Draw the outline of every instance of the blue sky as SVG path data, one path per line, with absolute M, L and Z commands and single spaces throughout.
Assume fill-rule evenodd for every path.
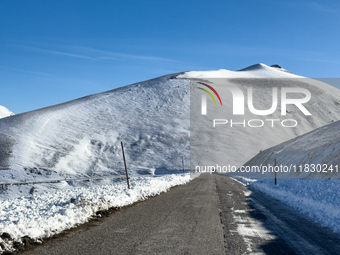
M 17 113 L 28 111 L 67 101 L 91 94 L 106 91 L 118 87 L 172 73 L 191 70 L 199 70 L 222 69 L 237 70 L 260 62 L 268 65 L 277 64 L 297 74 L 309 77 L 339 77 L 340 63 L 340 1 L 274 1 L 270 0 L 212 1 L 176 1 L 139 1 L 131 0 L 119 1 L 61 0 L 55 1 L 33 0 L 0 0 L 0 104 Z

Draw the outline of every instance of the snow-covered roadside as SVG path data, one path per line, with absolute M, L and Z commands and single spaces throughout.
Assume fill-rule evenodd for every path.
M 295 208 L 299 211 L 320 224 L 331 229 L 335 232 L 340 233 L 340 213 L 339 215 L 340 207 L 340 179 L 303 179 L 293 178 L 277 179 L 277 185 L 275 185 L 273 179 L 250 179 L 242 177 L 236 177 L 234 178 L 250 187 L 261 191 Z
M 112 184 L 90 187 L 92 188 L 77 188 L 65 191 L 50 192 L 12 199 L 0 201 L 0 233 L 7 233 L 11 235 L 14 240 L 20 240 L 20 238 L 27 235 L 34 239 L 49 237 L 62 231 L 88 221 L 98 210 L 105 210 L 114 207 L 122 207 L 131 204 L 135 202 L 144 200 L 151 196 L 157 195 L 166 191 L 173 186 L 184 184 L 190 181 L 190 174 L 184 175 L 169 175 L 158 177 L 134 177 L 130 179 L 130 183 L 131 189 L 127 189 L 126 182 L 117 182 Z M 11 242 L 6 242 L 0 238 L 0 241 L 6 249 L 11 249 Z

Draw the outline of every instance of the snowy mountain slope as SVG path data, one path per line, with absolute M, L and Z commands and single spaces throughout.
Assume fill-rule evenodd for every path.
M 14 115 L 15 114 L 6 108 L 0 105 L 0 118 L 2 118 Z
M 279 177 L 340 177 L 340 136 L 339 132 L 340 128 L 340 121 L 339 121 L 317 129 L 308 133 L 268 149 L 262 152 L 247 162 L 245 165 L 252 166 L 273 164 L 275 158 L 278 165 L 288 166 L 292 165 L 297 167 L 295 171 L 292 167 L 292 171 L 285 173 L 280 173 Z
M 262 64 L 258 64 L 239 71 L 224 70 L 192 72 L 170 75 L 75 100 L 70 102 L 8 117 L 0 120 L 0 177 L 3 182 L 41 180 L 48 178 L 118 175 L 124 174 L 120 142 L 124 142 L 128 168 L 131 174 L 150 173 L 164 169 L 182 169 L 182 155 L 184 159 L 185 167 L 189 168 L 190 156 L 192 164 L 202 164 L 206 162 L 224 163 L 239 166 L 262 150 L 278 144 L 322 126 L 340 118 L 339 106 L 340 90 L 323 83 L 291 74 Z M 267 109 L 272 100 L 270 86 L 291 86 L 308 88 L 312 94 L 312 99 L 305 105 L 312 115 L 306 118 L 300 111 L 288 106 L 289 114 L 284 118 L 295 118 L 299 123 L 298 128 L 273 127 L 267 126 L 255 129 L 249 127 L 231 128 L 220 126 L 216 129 L 206 130 L 211 124 L 210 110 L 208 115 L 203 118 L 200 113 L 201 91 L 197 89 L 197 81 L 201 79 L 205 82 L 217 83 L 216 77 L 226 79 L 244 90 L 253 85 L 256 99 L 255 105 Z M 230 119 L 232 115 L 232 101 L 229 93 L 217 88 L 223 100 L 223 107 L 215 107 L 212 101 L 208 101 L 208 109 L 213 109 L 216 114 Z M 243 119 L 253 118 L 265 120 L 269 116 L 256 116 L 246 111 Z M 270 118 L 281 119 L 279 108 Z M 265 79 L 269 79 L 275 83 L 264 84 Z M 197 133 L 202 131 L 203 135 L 197 137 Z
M 135 171 L 146 169 L 146 171 L 154 171 L 156 167 L 177 168 L 181 167 L 181 155 L 188 159 L 189 137 L 189 92 L 188 81 L 171 79 L 172 75 L 128 86 L 103 93 L 86 97 L 63 104 L 13 116 L 0 121 L 1 160 L 0 165 L 4 179 L 13 178 L 17 180 L 36 178 L 42 175 L 52 175 L 56 173 L 62 176 L 88 176 L 122 174 L 123 170 L 120 142 L 124 141 L 127 160 L 130 170 Z
M 276 68 L 269 67 L 263 64 L 258 64 L 235 72 L 224 70 L 193 72 L 188 72 L 177 78 L 192 79 L 191 98 L 191 153 L 192 167 L 201 166 L 226 166 L 230 165 L 238 168 L 260 151 L 278 144 L 340 119 L 339 90 L 327 84 L 311 79 L 298 76 Z M 307 117 L 294 105 L 287 105 L 287 115 L 281 115 L 281 96 L 280 91 L 283 87 L 290 87 L 307 89 L 311 94 L 311 99 L 303 105 L 312 115 Z M 215 87 L 224 105 L 215 105 L 211 98 L 207 95 L 207 115 L 201 116 L 201 97 L 202 91 L 196 88 L 203 86 L 198 82 L 204 82 Z M 278 105 L 276 111 L 269 115 L 256 115 L 249 111 L 247 107 L 248 88 L 253 88 L 253 100 L 255 109 L 269 109 L 272 105 L 272 89 L 276 86 L 278 93 Z M 241 89 L 245 98 L 245 110 L 244 115 L 233 115 L 233 99 L 229 90 L 224 88 L 225 84 L 230 84 Z M 296 120 L 298 124 L 296 127 L 283 127 L 280 122 L 288 119 Z M 221 119 L 228 124 L 213 125 L 214 119 Z M 301 98 L 301 96 L 291 92 L 287 98 Z M 251 125 L 264 125 L 261 127 L 250 127 L 248 123 L 251 119 Z M 245 124 L 231 125 L 231 121 Z M 267 121 L 274 118 L 275 122 Z

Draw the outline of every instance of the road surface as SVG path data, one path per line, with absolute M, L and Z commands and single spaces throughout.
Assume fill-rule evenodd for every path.
M 307 219 L 287 206 L 274 199 L 267 196 L 260 192 L 250 191 L 242 184 L 228 177 L 215 174 L 204 174 L 185 185 L 174 187 L 168 192 L 120 210 L 99 222 L 92 223 L 87 227 L 82 227 L 55 239 L 51 239 L 32 249 L 24 252 L 24 254 L 150 254 L 297 254 L 340 254 L 340 241 L 339 236 Z

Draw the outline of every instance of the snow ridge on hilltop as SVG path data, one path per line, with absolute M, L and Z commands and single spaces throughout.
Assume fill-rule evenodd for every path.
M 0 118 L 3 118 L 14 115 L 15 114 L 3 106 L 0 105 Z
M 190 71 L 178 76 L 178 78 L 301 78 L 303 77 L 291 73 L 280 67 L 281 68 L 274 67 L 270 67 L 264 64 L 259 63 L 237 71 L 232 71 L 224 69 L 215 70 L 207 71 Z

